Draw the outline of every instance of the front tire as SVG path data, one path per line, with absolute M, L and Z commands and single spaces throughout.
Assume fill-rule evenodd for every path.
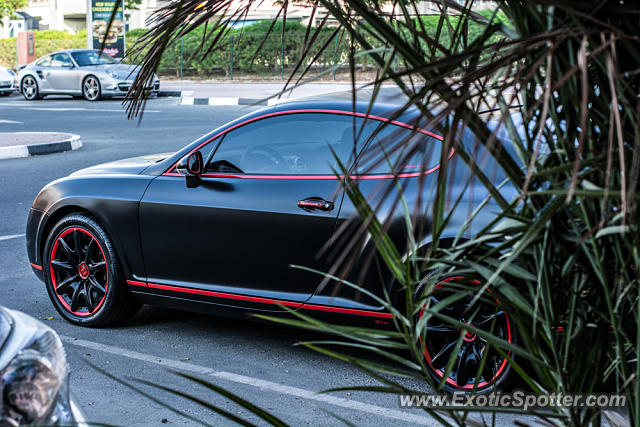
M 22 79 L 21 84 L 21 92 L 24 98 L 29 101 L 38 99 L 42 98 L 39 92 L 38 84 L 34 76 L 28 75 Z
M 82 86 L 82 93 L 84 98 L 89 101 L 98 101 L 101 97 L 101 86 L 100 82 L 97 77 L 91 75 L 86 77 L 83 81 Z
M 421 340 L 424 344 L 424 358 L 432 378 L 438 383 L 442 382 L 449 361 L 454 350 L 458 349 L 452 368 L 444 380 L 443 390 L 453 393 L 470 393 L 475 389 L 476 393 L 488 392 L 497 388 L 506 389 L 514 376 L 507 359 L 482 337 L 473 332 L 457 328 L 434 315 L 426 323 L 426 333 L 421 334 Z M 430 298 L 429 307 L 464 324 L 469 324 L 480 330 L 485 331 L 509 343 L 516 342 L 516 329 L 498 300 L 490 296 L 490 289 L 487 299 L 480 298 L 475 304 L 470 305 L 474 295 L 467 295 L 443 306 L 441 302 L 446 299 L 450 301 L 455 299 L 456 289 L 472 286 L 482 286 L 479 281 L 460 276 L 444 278 L 437 285 Z M 516 357 L 505 348 L 500 349 L 512 359 Z M 480 372 L 481 360 L 485 358 L 483 368 Z M 421 310 L 418 319 L 423 316 L 425 310 Z M 491 297 L 496 301 L 486 301 Z
M 55 225 L 46 242 L 43 260 L 43 267 L 46 287 L 50 298 L 58 312 L 68 321 L 76 325 L 92 327 L 103 326 L 127 319 L 138 311 L 140 304 L 134 300 L 126 284 L 125 277 L 114 247 L 106 233 L 94 219 L 82 214 L 72 214 L 65 217 Z

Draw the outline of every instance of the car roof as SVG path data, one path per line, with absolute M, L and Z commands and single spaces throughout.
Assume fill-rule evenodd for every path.
M 78 48 L 74 48 L 76 49 L 65 49 L 52 52 L 46 55 L 43 55 L 43 57 L 48 56 L 55 54 L 62 53 L 70 53 L 86 51 L 95 51 L 99 49 L 89 49 L 83 48 L 85 49 Z
M 355 99 L 353 98 L 352 91 L 343 91 L 311 96 L 278 103 L 273 111 L 278 112 L 297 110 L 316 110 L 328 112 L 332 110 L 354 112 L 359 115 L 375 116 L 392 119 L 407 123 L 413 123 L 423 116 L 416 107 L 409 107 L 399 115 L 399 110 L 405 107 L 409 99 L 399 88 L 391 87 L 383 87 L 376 93 L 371 88 L 363 88 L 357 89 Z

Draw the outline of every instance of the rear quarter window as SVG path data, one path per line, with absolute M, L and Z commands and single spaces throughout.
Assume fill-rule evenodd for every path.
M 443 141 L 418 129 L 413 129 L 390 123 L 381 122 L 370 125 L 375 127 L 371 133 L 371 137 L 366 141 L 358 158 L 356 167 L 357 173 L 361 175 L 398 174 L 424 172 L 432 170 L 439 165 Z

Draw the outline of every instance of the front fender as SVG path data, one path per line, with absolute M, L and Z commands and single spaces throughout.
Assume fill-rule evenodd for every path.
M 107 176 L 88 176 L 68 177 L 55 181 L 43 188 L 34 201 L 27 228 L 27 240 L 34 243 L 27 245 L 30 261 L 42 267 L 42 257 L 48 234 L 60 219 L 73 212 L 83 212 L 94 217 L 110 237 L 128 277 L 135 276 L 142 277 L 146 276 L 139 237 L 139 224 L 138 213 L 139 203 L 148 185 L 154 177 L 142 175 L 111 175 Z

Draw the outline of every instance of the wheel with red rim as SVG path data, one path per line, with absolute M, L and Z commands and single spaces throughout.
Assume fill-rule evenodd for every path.
M 489 345 L 486 339 L 472 331 L 455 327 L 433 315 L 427 323 L 425 333 L 420 337 L 424 345 L 424 357 L 431 374 L 437 382 L 441 382 L 452 354 L 457 349 L 452 368 L 444 381 L 444 389 L 450 392 L 470 392 L 474 390 L 481 393 L 492 390 L 497 387 L 504 388 L 510 380 L 512 373 L 507 360 L 493 345 Z M 429 307 L 462 323 L 487 332 L 509 343 L 515 342 L 515 330 L 506 312 L 497 299 L 480 298 L 472 305 L 473 295 L 457 298 L 453 297 L 458 287 L 446 285 L 481 286 L 481 282 L 460 276 L 445 278 L 437 285 L 430 299 Z M 513 359 L 515 357 L 505 348 L 501 348 L 503 352 Z M 443 301 L 449 297 L 454 302 L 444 304 Z M 419 319 L 424 315 L 424 309 L 419 312 Z
M 59 221 L 50 232 L 45 248 L 43 259 L 45 278 L 48 293 L 55 307 L 65 319 L 75 324 L 86 326 L 101 326 L 125 319 L 135 314 L 139 306 L 125 285 L 124 276 L 114 248 L 105 232 L 94 219 L 82 214 L 72 214 Z

